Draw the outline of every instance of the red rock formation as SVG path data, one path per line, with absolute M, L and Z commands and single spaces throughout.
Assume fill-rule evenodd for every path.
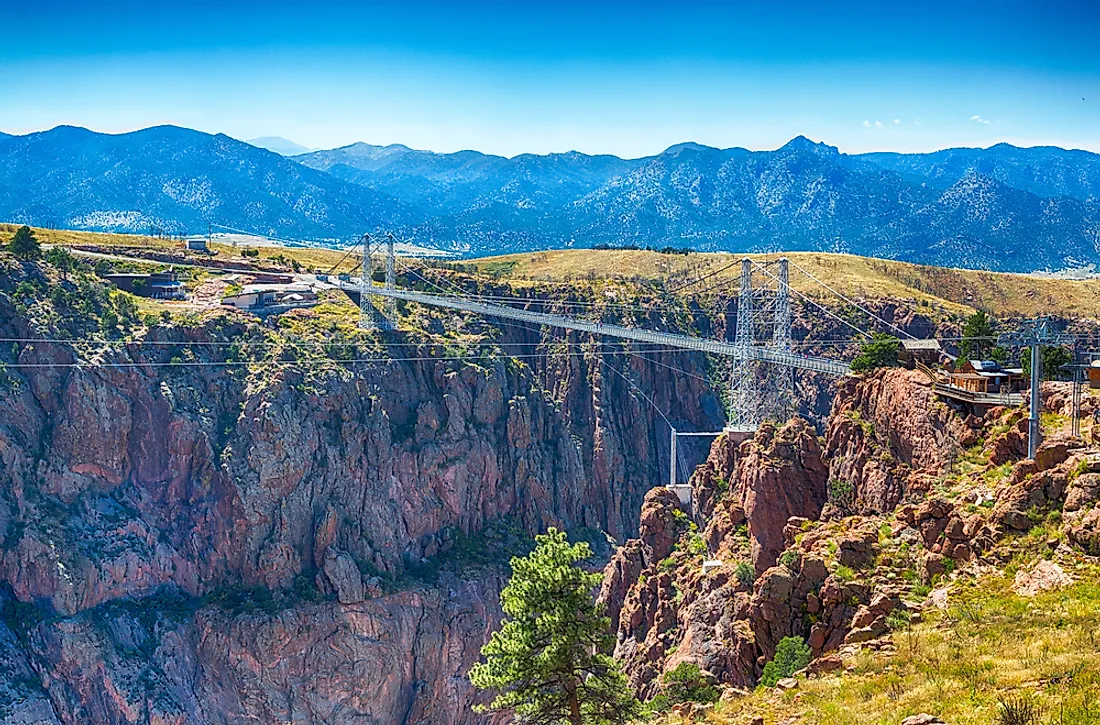
M 852 491 L 851 512 L 883 512 L 891 510 L 901 501 L 911 486 L 921 487 L 922 474 L 941 472 L 959 452 L 977 441 L 975 430 L 935 397 L 922 373 L 894 368 L 862 378 L 849 378 L 840 382 L 827 430 L 823 455 L 830 462 L 829 477 Z
M 201 362 L 219 359 L 225 348 L 187 343 L 265 340 L 261 327 L 216 315 L 195 327 L 153 326 L 146 337 L 154 346 L 107 351 L 102 364 L 60 368 L 74 359 L 65 346 L 20 345 L 17 361 L 43 366 L 9 371 L 0 387 L 0 597 L 41 604 L 50 621 L 11 633 L 0 627 L 0 660 L 48 685 L 21 695 L 31 719 L 66 723 L 275 721 L 472 722 L 470 685 L 463 676 L 497 617 L 497 572 L 469 574 L 473 579 L 421 584 L 400 577 L 446 560 L 458 530 L 473 536 L 495 522 L 508 521 L 530 534 L 551 524 L 605 530 L 620 536 L 635 532 L 644 492 L 667 475 L 653 409 L 596 359 L 548 355 L 533 369 L 501 359 L 474 366 L 443 361 L 326 368 L 160 367 L 144 365 L 184 353 Z M 619 364 L 667 410 L 676 399 L 680 417 L 705 430 L 719 423 L 720 405 L 701 379 L 641 362 Z M 40 334 L 3 291 L 0 283 L 0 337 L 26 339 Z M 203 601 L 255 589 L 266 593 L 270 615 Z M 176 615 L 158 597 L 178 590 L 191 609 Z M 540 334 L 506 329 L 504 339 L 539 347 Z M 701 370 L 702 361 L 678 357 L 675 365 Z

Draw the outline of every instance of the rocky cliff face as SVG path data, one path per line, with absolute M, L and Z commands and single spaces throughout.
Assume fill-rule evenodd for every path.
M 315 323 L 307 313 L 275 328 L 220 313 L 181 324 L 158 322 L 135 334 L 140 344 L 77 347 L 48 343 L 46 304 L 0 292 L 0 337 L 27 341 L 4 350 L 0 408 L 0 576 L 4 592 L 0 663 L 11 704 L 3 713 L 8 722 L 117 723 L 331 722 L 473 723 L 472 692 L 464 676 L 496 619 L 501 571 L 491 563 L 507 560 L 507 545 L 551 525 L 624 537 L 635 532 L 643 493 L 666 476 L 651 406 L 633 394 L 628 377 L 664 404 L 680 398 L 678 417 L 704 430 L 720 423 L 720 405 L 706 384 L 701 360 L 674 360 L 697 378 L 623 356 L 614 369 L 569 347 L 549 345 L 537 332 L 505 329 L 496 334 L 505 343 L 529 345 L 534 366 L 511 360 L 492 344 L 464 352 L 471 360 L 455 360 L 429 334 L 395 333 L 360 344 L 358 355 L 391 361 L 342 365 L 304 355 L 278 330 Z M 272 345 L 277 340 L 294 365 L 249 358 L 248 345 Z M 449 320 L 433 318 L 445 337 Z
M 723 698 L 755 684 L 783 637 L 803 638 L 812 652 L 811 672 L 841 667 L 835 650 L 879 642 L 894 623 L 919 617 L 931 586 L 969 565 L 987 569 L 1002 565 L 1014 557 L 996 547 L 1042 523 L 1058 522 L 1062 531 L 1045 545 L 1069 544 L 1094 555 L 1100 547 L 1100 451 L 1052 432 L 1033 460 L 1025 459 L 1019 411 L 991 410 L 983 418 L 963 417 L 935 399 L 920 375 L 901 370 L 885 370 L 841 383 L 821 446 L 806 422 L 795 418 L 783 426 L 764 425 L 751 440 L 726 435 L 714 442 L 709 459 L 692 476 L 694 522 L 671 492 L 652 491 L 643 506 L 640 537 L 621 546 L 607 568 L 600 596 L 618 632 L 616 649 L 637 692 L 648 699 L 662 691 L 662 677 L 685 661 L 699 666 L 704 678 L 725 688 Z M 1044 394 L 1051 407 L 1065 406 L 1064 391 L 1053 385 Z
M 928 476 L 938 474 L 977 439 L 977 421 L 970 425 L 937 399 L 921 373 L 897 368 L 867 379 L 850 378 L 841 382 L 825 434 L 825 455 L 829 462 L 829 479 L 840 487 L 833 502 L 843 513 L 883 513 L 892 510 L 911 489 L 927 490 Z

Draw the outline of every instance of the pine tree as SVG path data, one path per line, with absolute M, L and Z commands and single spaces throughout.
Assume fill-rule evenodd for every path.
M 477 708 L 482 712 L 513 711 L 525 725 L 606 725 L 633 722 L 641 716 L 641 706 L 630 692 L 618 661 L 605 653 L 615 644 L 608 619 L 598 610 L 591 595 L 601 576 L 582 570 L 577 564 L 591 557 L 591 550 L 585 542 L 570 545 L 565 533 L 551 528 L 547 534 L 536 537 L 536 548 L 530 555 L 512 559 L 513 575 L 500 596 L 506 618 L 481 651 L 486 660 L 470 669 L 470 679 L 477 688 L 498 692 L 491 704 Z
M 978 310 L 968 317 L 964 325 L 961 341 L 959 347 L 959 354 L 962 359 L 986 359 L 989 353 L 995 346 L 993 320 L 982 310 Z
M 806 666 L 810 661 L 812 654 L 810 647 L 799 637 L 784 637 L 778 644 L 774 657 L 764 668 L 761 678 L 761 684 L 773 688 L 779 680 L 793 675 L 793 673 Z
M 874 333 L 869 341 L 861 344 L 859 355 L 854 358 L 851 364 L 852 371 L 859 373 L 867 372 L 882 367 L 893 367 L 899 365 L 898 356 L 900 341 L 897 337 L 884 333 Z
M 38 258 L 41 254 L 41 248 L 30 227 L 23 225 L 15 233 L 9 245 L 9 249 L 17 258 L 30 260 Z
M 67 279 L 69 271 L 70 273 L 75 265 L 75 259 L 71 253 L 66 248 L 58 246 L 53 246 L 46 254 L 45 258 L 47 262 L 61 273 L 63 279 Z

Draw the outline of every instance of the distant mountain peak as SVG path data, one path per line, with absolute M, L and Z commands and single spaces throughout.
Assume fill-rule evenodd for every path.
M 717 150 L 716 148 L 693 142 L 683 142 L 669 147 L 662 153 L 666 155 L 675 155 L 687 151 L 712 151 Z
M 839 155 L 839 151 L 838 147 L 828 145 L 822 142 L 815 142 L 803 135 L 798 135 L 782 147 L 780 150 L 821 153 L 832 155 Z

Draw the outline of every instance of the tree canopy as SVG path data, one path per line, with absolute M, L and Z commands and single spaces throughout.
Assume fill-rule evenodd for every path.
M 631 693 L 618 661 L 605 653 L 615 645 L 608 618 L 601 614 L 592 597 L 601 575 L 584 571 L 577 565 L 592 555 L 587 543 L 570 544 L 565 533 L 552 528 L 547 533 L 536 537 L 536 547 L 530 555 L 511 559 L 513 575 L 500 596 L 506 618 L 481 651 L 486 660 L 470 669 L 470 679 L 476 687 L 498 693 L 489 705 L 477 708 L 482 712 L 513 711 L 525 725 L 608 725 L 632 722 L 639 718 L 643 709 Z
M 882 367 L 899 366 L 898 357 L 900 341 L 897 337 L 883 333 L 874 333 L 871 339 L 860 345 L 860 354 L 854 358 L 851 364 L 852 371 L 858 373 L 867 372 Z
M 977 310 L 965 322 L 959 347 L 959 356 L 964 359 L 989 359 L 990 352 L 995 348 L 994 329 L 993 321 L 984 310 Z
M 810 647 L 799 637 L 784 637 L 778 644 L 774 658 L 766 664 L 761 677 L 761 684 L 773 688 L 779 680 L 793 675 L 793 673 L 804 667 L 810 662 L 812 655 Z
M 1040 378 L 1045 381 L 1066 379 L 1069 377 L 1066 372 L 1061 370 L 1062 366 L 1074 363 L 1074 355 L 1069 349 L 1059 346 L 1044 346 L 1039 349 L 1041 363 Z M 1026 376 L 1031 376 L 1031 357 L 1029 348 L 1024 348 L 1021 352 L 1021 363 Z
M 63 278 L 67 278 L 68 273 L 72 271 L 75 266 L 76 261 L 73 255 L 66 248 L 58 246 L 53 246 L 46 254 L 45 258 L 47 262 L 61 273 Z
M 37 259 L 41 254 L 41 248 L 39 243 L 30 227 L 25 225 L 18 228 L 13 237 L 9 245 L 9 249 L 17 258 L 24 259 Z

